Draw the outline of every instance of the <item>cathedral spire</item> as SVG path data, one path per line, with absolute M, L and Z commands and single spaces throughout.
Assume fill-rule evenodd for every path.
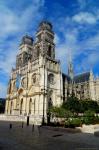
M 73 65 L 72 62 L 71 53 L 69 53 L 69 57 L 68 66 L 68 75 L 71 79 L 72 81 L 74 77 Z

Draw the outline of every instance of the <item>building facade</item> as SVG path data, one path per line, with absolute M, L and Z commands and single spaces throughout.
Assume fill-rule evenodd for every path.
M 19 52 L 16 59 L 16 69 L 13 69 L 11 73 L 11 78 L 9 82 L 8 89 L 8 91 L 6 103 L 6 108 L 5 113 L 11 115 L 30 115 L 34 118 L 40 122 L 44 119 L 46 120 L 47 116 L 47 111 L 48 109 L 51 105 L 56 106 L 61 106 L 59 105 L 63 103 L 62 94 L 62 75 L 60 66 L 60 62 L 55 59 L 55 54 L 54 33 L 51 24 L 45 21 L 39 25 L 39 26 L 38 30 L 36 34 L 36 39 L 34 42 L 32 37 L 28 36 L 24 36 L 19 47 Z
M 97 101 L 99 104 L 99 77 L 95 78 L 93 73 L 91 69 L 89 72 L 85 72 L 77 75 L 74 74 L 73 68 L 73 64 L 70 62 L 69 61 L 68 71 L 68 75 L 63 74 L 63 84 L 65 88 L 63 88 L 63 99 L 66 100 L 68 96 L 74 95 L 76 97 L 80 100 L 86 100 L 84 99 L 88 100 L 86 99 Z
M 23 37 L 19 47 L 19 52 L 16 58 L 16 68 L 12 69 L 11 76 L 8 86 L 6 102 L 5 114 L 8 115 L 27 116 L 31 116 L 31 117 L 35 123 L 35 120 L 40 123 L 45 120 L 46 122 L 47 118 L 47 114 L 50 107 L 51 106 L 60 106 L 67 98 L 69 96 L 74 92 L 75 96 L 76 96 L 80 99 L 86 99 L 88 98 L 99 101 L 99 79 L 95 80 L 92 72 L 89 72 L 74 76 L 73 70 L 73 66 L 71 62 L 69 64 L 68 71 L 68 75 L 62 73 L 60 63 L 60 61 L 56 60 L 55 55 L 54 33 L 52 25 L 48 22 L 46 21 L 42 21 L 44 22 L 41 22 L 36 33 L 36 38 L 34 41 L 32 37 L 31 37 L 27 35 Z

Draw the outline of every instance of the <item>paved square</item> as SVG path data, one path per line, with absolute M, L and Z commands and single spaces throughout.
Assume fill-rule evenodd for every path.
M 11 122 L 6 122 L 0 121 L 0 150 L 99 150 L 99 137 L 95 137 L 93 134 L 77 133 L 73 133 L 51 130 L 53 129 L 47 129 L 44 127 L 40 127 L 39 130 L 37 126 L 34 127 L 34 131 L 33 128 L 31 125 L 27 127 L 25 123 L 22 129 L 22 123 L 20 123 L 12 122 L 12 128 L 13 129 L 9 129 L 9 125 Z

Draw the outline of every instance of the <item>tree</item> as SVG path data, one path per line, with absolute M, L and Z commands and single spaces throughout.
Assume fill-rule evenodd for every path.
M 91 110 L 95 112 L 95 113 L 99 113 L 99 106 L 97 102 L 90 99 L 82 100 L 77 100 L 79 99 L 73 96 L 70 97 L 68 97 L 66 102 L 64 103 L 63 103 L 62 107 L 67 110 L 69 110 L 74 113 L 83 113 L 88 110 Z
M 5 100 L 0 100 L 0 113 L 4 113 L 5 107 Z
M 89 110 L 93 111 L 97 113 L 99 112 L 99 106 L 96 101 L 93 101 L 89 99 L 85 100 L 81 100 L 80 103 L 80 111 L 84 113 L 85 111 Z
M 51 114 L 55 116 L 56 117 L 64 117 L 65 113 L 66 110 L 64 108 L 60 107 L 52 107 L 50 110 Z
M 83 116 L 84 120 L 83 118 L 85 124 L 90 124 L 94 123 L 95 116 L 95 112 L 90 110 L 86 110 L 88 111 L 85 111 Z
M 80 105 L 79 100 L 75 97 L 68 97 L 67 101 L 64 103 L 63 103 L 62 107 L 66 109 L 67 110 L 69 110 L 74 113 L 75 111 L 75 113 L 79 113 L 80 109 Z

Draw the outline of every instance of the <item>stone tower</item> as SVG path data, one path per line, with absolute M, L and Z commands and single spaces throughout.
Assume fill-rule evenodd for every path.
M 36 124 L 41 124 L 42 121 L 47 121 L 48 117 L 48 111 L 52 105 L 55 106 L 59 106 L 62 104 L 63 100 L 63 96 L 62 75 L 60 67 L 60 62 L 55 59 L 55 53 L 54 34 L 52 24 L 46 21 L 42 21 L 44 22 L 41 22 L 38 28 L 36 35 L 36 40 L 33 41 L 33 38 L 27 35 L 23 37 L 21 43 L 19 47 L 19 52 L 16 59 L 16 68 L 12 70 L 11 75 L 12 73 L 11 78 L 9 82 L 8 89 L 8 91 L 6 103 L 6 108 L 5 113 L 9 115 L 28 116 L 30 117 L 30 120 Z
M 69 54 L 68 69 L 68 76 L 70 77 L 71 81 L 73 81 L 74 75 L 74 73 L 72 61 L 71 54 Z M 71 52 L 70 51 L 70 53 L 71 53 Z
M 16 68 L 18 68 L 23 66 L 27 64 L 29 59 L 32 57 L 33 42 L 33 38 L 27 35 L 25 35 L 22 39 L 21 43 L 19 47 L 19 52 L 16 59 Z

